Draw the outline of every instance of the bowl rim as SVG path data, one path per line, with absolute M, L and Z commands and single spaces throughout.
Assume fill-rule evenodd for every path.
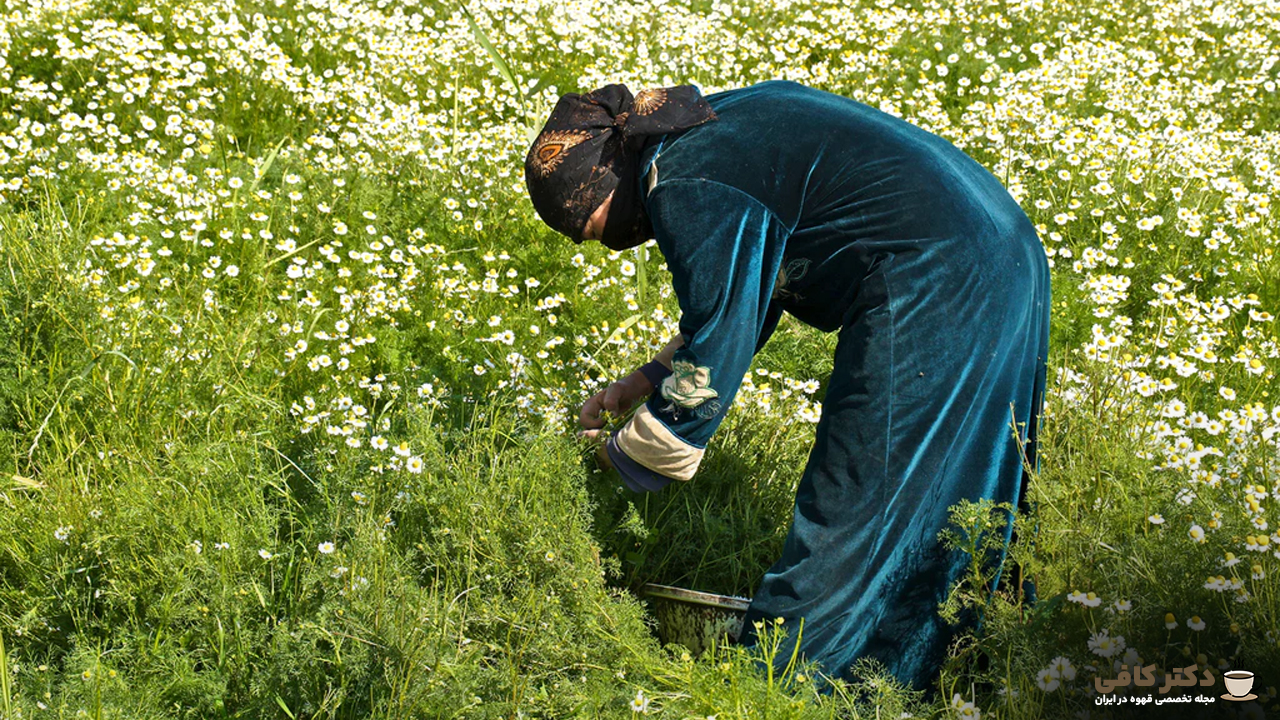
M 705 606 L 742 612 L 746 611 L 750 605 L 751 599 L 737 596 L 729 596 L 652 583 L 646 583 L 640 587 L 640 594 L 644 596 L 672 600 L 689 604 Z

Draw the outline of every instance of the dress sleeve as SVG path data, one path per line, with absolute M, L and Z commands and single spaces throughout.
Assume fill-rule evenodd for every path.
M 771 298 L 789 230 L 771 211 L 752 196 L 729 185 L 707 180 L 678 178 L 657 183 L 645 201 L 657 242 L 666 260 L 681 311 L 680 330 L 686 343 L 674 353 L 672 372 L 613 438 L 614 445 L 631 461 L 658 476 L 687 481 L 694 476 L 708 442 L 730 408 L 752 360 L 778 322 L 782 308 Z
M 763 348 L 768 339 L 772 336 L 781 318 L 783 309 L 779 301 L 775 300 L 771 301 L 766 312 L 759 337 L 756 344 L 753 354 L 758 354 Z

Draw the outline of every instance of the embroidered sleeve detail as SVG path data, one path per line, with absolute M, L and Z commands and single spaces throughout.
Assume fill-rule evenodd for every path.
M 631 459 L 654 472 L 677 480 L 688 481 L 693 477 L 705 451 L 688 443 L 675 435 L 655 416 L 651 413 L 647 405 L 643 405 L 615 435 L 618 447 Z
M 677 406 L 688 409 L 697 407 L 707 400 L 718 397 L 718 392 L 710 387 L 711 379 L 710 367 L 698 366 L 686 361 L 674 361 L 672 374 L 663 380 L 661 388 L 662 397 Z

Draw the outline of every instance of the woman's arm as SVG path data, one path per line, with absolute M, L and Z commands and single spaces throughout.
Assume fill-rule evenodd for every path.
M 595 429 L 604 426 L 604 420 L 600 417 L 602 410 L 617 414 L 626 413 L 635 403 L 648 397 L 672 371 L 672 359 L 676 350 L 684 345 L 684 337 L 678 333 L 667 344 L 649 363 L 627 376 L 615 382 L 586 401 L 580 411 L 579 422 L 584 429 Z
M 617 471 L 629 489 L 635 492 L 657 492 L 675 479 L 653 471 L 634 461 L 629 457 L 618 447 L 616 435 L 611 435 L 603 446 L 608 465 Z
M 672 371 L 672 359 L 676 350 L 684 345 L 684 335 L 677 333 L 651 361 L 630 375 L 616 382 L 587 401 L 580 414 L 580 422 L 585 428 L 592 424 L 583 420 L 595 420 L 603 409 L 615 408 L 610 412 L 626 411 L 637 401 L 650 395 Z M 654 472 L 630 459 L 617 445 L 616 438 L 611 435 L 607 441 L 597 448 L 597 459 L 600 465 L 606 469 L 612 468 L 618 471 L 628 488 L 636 492 L 654 492 L 666 486 L 673 479 Z M 595 438 L 600 430 L 591 429 L 584 432 L 583 437 Z M 598 427 L 604 423 L 600 419 Z
M 660 476 L 686 481 L 694 476 L 708 441 L 730 408 L 755 353 L 775 327 L 781 309 L 771 298 L 789 230 L 764 204 L 735 187 L 696 178 L 660 181 L 649 196 L 649 209 L 656 239 L 670 270 L 681 313 L 679 341 L 673 339 L 660 355 L 670 362 L 670 371 L 647 401 L 613 437 L 613 445 L 631 461 Z
M 673 357 L 677 349 L 684 346 L 685 342 L 683 334 L 677 333 L 667 344 L 653 360 L 659 362 L 669 370 L 672 368 Z
M 684 345 L 684 339 L 682 335 L 676 334 L 656 357 L 638 370 L 647 379 L 650 385 L 649 392 L 660 385 L 663 380 L 673 372 L 673 357 L 676 350 Z

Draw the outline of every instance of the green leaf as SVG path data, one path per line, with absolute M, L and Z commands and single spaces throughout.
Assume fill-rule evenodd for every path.
M 479 44 L 485 49 L 493 63 L 500 73 L 514 88 L 523 106 L 524 100 L 524 94 L 522 89 L 515 79 L 508 65 L 482 28 L 477 24 L 466 6 L 460 3 L 459 7 L 465 16 Z
M 640 305 L 644 307 L 647 285 L 648 286 L 646 264 L 647 249 L 643 244 L 636 249 L 636 270 L 637 292 L 637 299 Z
M 286 137 L 281 139 L 267 156 L 263 164 L 255 173 L 255 177 L 247 192 L 250 194 L 254 192 L 262 179 L 271 168 L 278 154 L 280 149 L 289 138 Z
M 602 346 L 608 344 L 618 337 L 642 318 L 642 314 L 637 313 L 625 319 L 609 336 L 603 343 Z

